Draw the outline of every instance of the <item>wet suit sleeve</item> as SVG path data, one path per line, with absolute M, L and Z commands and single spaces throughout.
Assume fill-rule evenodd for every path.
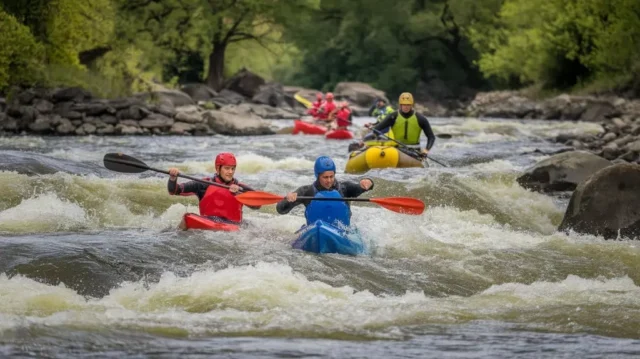
M 195 195 L 200 199 L 203 197 L 208 187 L 208 185 L 200 182 L 192 181 L 187 182 L 179 184 L 178 185 L 177 180 L 173 180 L 169 179 L 168 184 L 168 191 L 170 195 L 180 195 L 184 196 Z
M 285 214 L 289 213 L 292 209 L 301 204 L 308 205 L 310 201 L 308 200 L 297 200 L 294 202 L 288 202 L 286 198 L 277 203 L 276 209 L 279 214 Z M 313 185 L 309 185 L 303 186 L 295 190 L 298 196 L 298 197 L 307 196 L 314 196 Z
M 357 182 L 353 182 L 349 181 L 339 182 L 343 189 L 342 193 L 345 198 L 347 197 L 352 198 L 357 197 L 364 193 L 373 189 L 374 187 L 374 183 L 372 179 L 367 177 L 365 177 L 360 179 L 360 180 L 364 179 L 368 179 L 372 181 L 372 186 L 367 190 L 363 189 L 360 185 L 359 181 Z
M 433 132 L 429 122 L 426 117 L 421 114 L 416 113 L 416 116 L 418 120 L 418 123 L 421 128 L 425 134 L 427 138 L 427 142 L 426 149 L 430 150 L 434 144 L 436 138 Z
M 375 130 L 380 131 L 386 128 L 390 127 L 394 125 L 398 114 L 397 111 L 394 111 L 386 116 L 386 117 L 373 127 Z

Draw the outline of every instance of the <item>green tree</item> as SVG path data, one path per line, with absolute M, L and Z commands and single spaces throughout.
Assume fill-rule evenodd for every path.
M 16 18 L 0 9 L 0 47 L 0 91 L 11 85 L 29 85 L 35 83 L 38 79 L 41 67 L 43 55 L 43 46 L 37 42 L 31 33 L 29 28 L 19 23 Z

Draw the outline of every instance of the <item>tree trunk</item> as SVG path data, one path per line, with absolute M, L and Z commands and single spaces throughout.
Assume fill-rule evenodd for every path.
M 212 51 L 209 56 L 209 63 L 208 74 L 206 80 L 206 84 L 210 87 L 216 91 L 220 91 L 222 88 L 224 80 L 224 67 L 225 55 L 227 44 L 221 43 L 215 43 Z

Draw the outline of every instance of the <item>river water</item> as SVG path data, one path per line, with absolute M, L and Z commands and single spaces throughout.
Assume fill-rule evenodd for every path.
M 372 205 L 354 205 L 352 222 L 360 229 L 372 254 L 363 256 L 315 255 L 290 248 L 295 232 L 304 222 L 302 210 L 280 217 L 273 206 L 244 211 L 249 227 L 239 233 L 183 232 L 174 230 L 184 212 L 197 210 L 197 198 L 168 196 L 165 176 L 152 172 L 131 175 L 111 172 L 102 167 L 102 157 L 109 152 L 124 152 L 159 168 L 178 167 L 185 173 L 202 177 L 214 171 L 212 159 L 218 152 L 233 151 L 238 157 L 237 177 L 254 188 L 281 194 L 313 181 L 312 164 L 317 155 L 331 155 L 338 165 L 338 179 L 358 179 L 343 173 L 349 141 L 325 140 L 322 136 L 208 137 L 0 137 L 0 285 L 0 357 L 171 357 L 244 358 L 259 357 L 378 358 L 473 357 L 598 358 L 637 357 L 640 353 L 640 250 L 634 240 L 605 241 L 597 237 L 556 232 L 570 194 L 545 195 L 522 190 L 514 180 L 524 169 L 563 147 L 544 140 L 564 132 L 596 133 L 602 130 L 598 125 L 562 122 L 435 119 L 431 120 L 436 134 L 452 134 L 450 139 L 439 138 L 431 154 L 449 168 L 432 163 L 429 168 L 375 170 L 366 174 L 376 181 L 371 197 L 410 196 L 424 200 L 428 208 L 422 216 L 401 215 Z M 273 121 L 276 127 L 291 125 L 291 121 Z M 356 118 L 360 126 L 369 119 Z

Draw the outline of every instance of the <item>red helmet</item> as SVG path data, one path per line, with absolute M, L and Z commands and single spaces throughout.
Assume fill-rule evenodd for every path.
M 323 98 L 323 94 L 320 92 L 319 91 L 316 95 L 316 97 L 318 100 L 322 100 Z
M 236 166 L 236 160 L 235 156 L 231 153 L 225 152 L 218 154 L 215 159 L 215 165 L 216 167 L 221 166 Z
M 349 103 L 346 101 L 342 101 L 344 102 L 341 102 L 340 106 L 341 108 L 345 108 L 349 106 Z
M 325 97 L 326 97 L 327 100 L 331 99 L 335 98 L 334 97 L 333 93 L 329 92 L 328 92 Z

